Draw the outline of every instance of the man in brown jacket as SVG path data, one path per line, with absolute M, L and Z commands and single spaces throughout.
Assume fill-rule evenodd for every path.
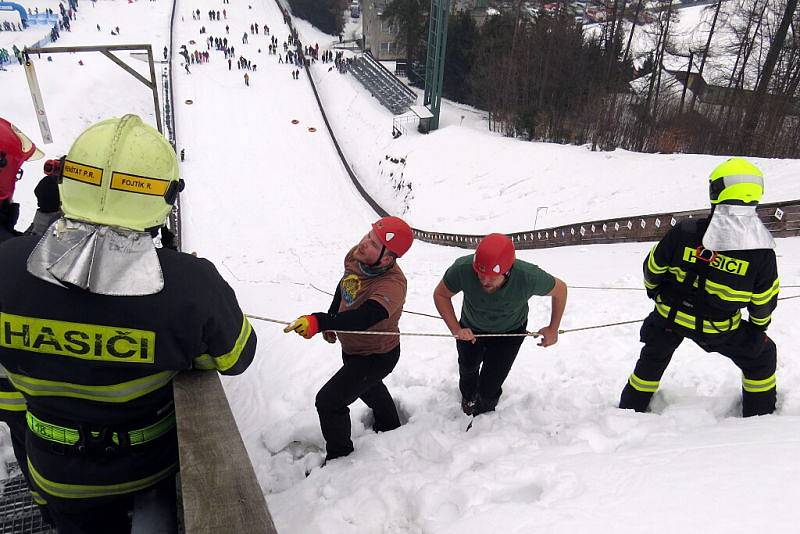
M 333 331 L 366 331 L 399 332 L 398 324 L 407 292 L 406 278 L 395 260 L 407 252 L 413 241 L 413 232 L 406 222 L 396 217 L 385 217 L 373 224 L 371 230 L 345 257 L 344 270 L 328 312 L 301 316 L 285 328 L 285 332 L 294 331 L 308 340 L 321 330 L 326 341 L 333 344 L 337 338 Z M 341 334 L 338 338 L 342 346 L 343 365 L 317 394 L 316 405 L 323 435 L 326 441 L 326 461 L 350 454 L 354 450 L 350 435 L 349 405 L 359 398 L 374 411 L 374 431 L 389 431 L 401 426 L 394 402 L 382 380 L 395 368 L 400 354 L 399 336 L 354 334 Z

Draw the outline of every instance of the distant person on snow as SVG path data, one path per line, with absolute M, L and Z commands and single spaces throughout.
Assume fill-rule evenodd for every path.
M 707 219 L 688 218 L 673 226 L 644 260 L 644 283 L 648 296 L 655 301 L 655 309 L 645 320 L 640 331 L 640 340 L 644 344 L 634 370 L 622 392 L 619 407 L 645 413 L 675 350 L 688 337 L 707 352 L 716 352 L 731 359 L 742 371 L 742 413 L 744 417 L 773 413 L 776 402 L 776 345 L 765 333 L 777 304 L 779 282 L 773 238 L 755 212 L 764 192 L 763 175 L 758 168 L 743 158 L 731 158 L 714 169 L 709 178 L 711 213 Z M 741 317 L 741 308 L 748 308 L 748 321 Z
M 27 404 L 26 454 L 32 488 L 46 504 L 59 533 L 101 534 L 130 532 L 129 512 L 140 500 L 174 497 L 174 478 L 179 469 L 172 381 L 180 371 L 194 369 L 238 375 L 250 365 L 255 354 L 256 336 L 238 304 L 235 294 L 209 261 L 155 245 L 150 232 L 163 226 L 181 188 L 176 153 L 164 136 L 132 114 L 93 124 L 76 139 L 64 160 L 58 181 L 63 215 L 42 237 L 19 237 L 0 244 L 0 323 L 8 335 L 0 348 L 0 364 Z
M 462 411 L 468 415 L 477 415 L 494 410 L 502 393 L 502 385 L 507 377 L 525 338 L 529 309 L 528 300 L 534 296 L 551 296 L 551 314 L 549 324 L 536 332 L 543 338 L 538 344 L 545 348 L 558 342 L 558 331 L 567 300 L 567 288 L 563 281 L 549 274 L 535 265 L 516 258 L 512 240 L 507 236 L 495 233 L 488 235 L 481 240 L 474 254 L 460 257 L 448 268 L 433 294 L 434 304 L 449 330 L 456 338 Z M 459 292 L 464 294 L 460 321 L 456 317 L 451 298 Z M 476 338 L 474 334 L 518 334 L 513 336 Z
M 396 217 L 386 217 L 377 221 L 359 243 L 348 252 L 344 261 L 344 273 L 338 284 L 331 304 L 327 313 L 320 312 L 302 316 L 285 328 L 285 332 L 293 331 L 309 340 L 320 331 L 327 342 L 336 343 L 337 335 L 333 331 L 366 331 L 399 332 L 398 324 L 406 297 L 407 287 L 406 279 L 396 260 L 408 251 L 413 241 L 413 232 L 406 222 Z M 360 398 L 373 411 L 374 419 L 373 429 L 377 432 L 393 430 L 401 425 L 393 399 L 382 380 L 395 368 L 400 355 L 400 336 L 344 334 L 337 336 L 342 346 L 343 365 L 317 394 L 316 402 L 322 433 L 326 442 L 326 461 L 351 454 L 353 450 L 348 406 Z

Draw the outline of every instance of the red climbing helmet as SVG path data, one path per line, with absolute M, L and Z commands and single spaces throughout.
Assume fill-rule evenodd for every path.
M 484 237 L 479 244 L 474 255 L 473 268 L 477 274 L 486 274 L 503 275 L 507 274 L 513 265 L 515 260 L 515 252 L 513 243 L 511 239 L 505 235 L 497 233 L 493 233 Z
M 413 241 L 413 231 L 407 223 L 398 217 L 391 216 L 380 219 L 371 226 L 384 246 L 398 257 L 402 257 L 407 252 L 411 246 Z
M 5 119 L 0 118 L 0 200 L 8 199 L 13 195 L 16 181 L 21 176 L 20 169 L 23 163 L 29 159 L 34 160 L 42 157 L 43 153 L 39 151 L 30 139 Z

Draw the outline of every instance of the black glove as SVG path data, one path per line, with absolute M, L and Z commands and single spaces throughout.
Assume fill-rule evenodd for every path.
M 37 200 L 39 212 L 47 213 L 57 212 L 60 208 L 60 198 L 58 188 L 58 176 L 45 176 L 38 183 L 34 190 Z
M 177 245 L 175 241 L 175 234 L 170 231 L 165 225 L 160 228 L 162 246 L 173 250 L 177 250 Z

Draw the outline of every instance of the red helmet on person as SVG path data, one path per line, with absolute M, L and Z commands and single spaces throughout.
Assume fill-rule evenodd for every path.
M 5 119 L 0 118 L 0 201 L 12 197 L 22 164 L 29 159 L 37 159 L 44 156 L 24 133 L 20 131 Z
M 409 249 L 413 242 L 413 231 L 407 223 L 398 217 L 391 216 L 381 218 L 371 226 L 384 246 L 398 257 L 402 257 Z
M 515 252 L 513 242 L 508 236 L 497 233 L 493 233 L 484 237 L 479 244 L 474 255 L 473 264 L 473 268 L 477 274 L 486 274 L 503 275 L 507 274 L 513 265 L 515 260 Z

